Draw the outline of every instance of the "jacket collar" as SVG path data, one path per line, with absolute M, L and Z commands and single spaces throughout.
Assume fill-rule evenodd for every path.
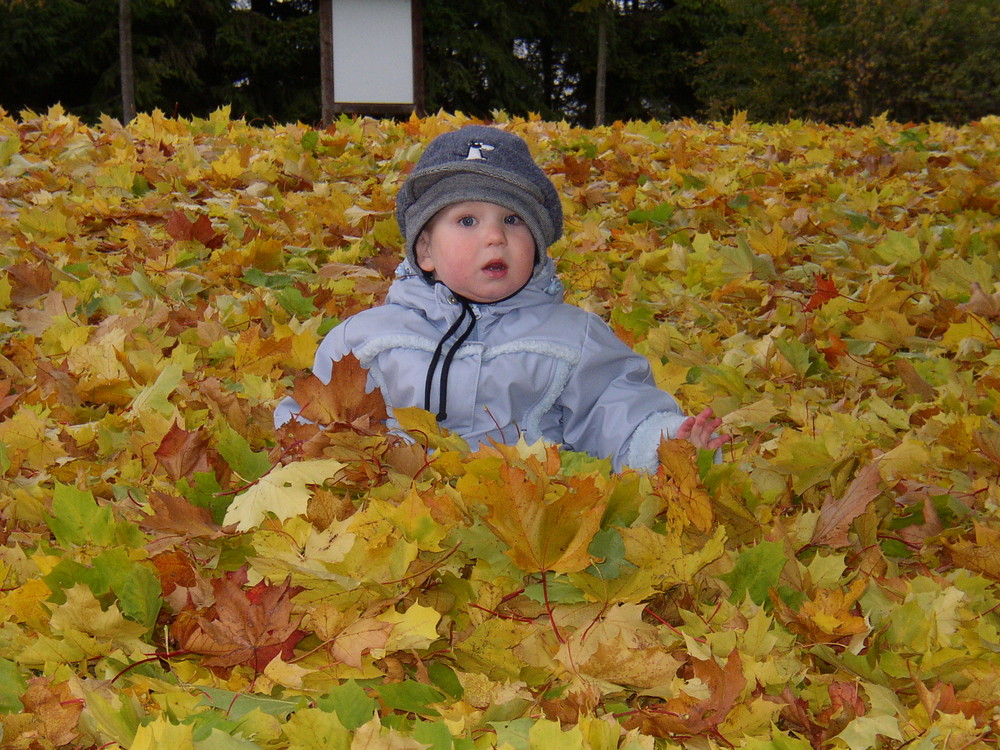
M 429 320 L 449 325 L 461 314 L 461 306 L 455 296 L 444 284 L 428 282 L 421 273 L 413 268 L 405 259 L 397 268 L 395 280 L 389 290 L 386 300 L 386 304 L 396 304 L 423 310 Z M 472 303 L 477 318 L 499 316 L 516 309 L 563 302 L 564 288 L 556 274 L 554 261 L 547 255 L 536 267 L 527 284 L 517 294 L 495 303 Z

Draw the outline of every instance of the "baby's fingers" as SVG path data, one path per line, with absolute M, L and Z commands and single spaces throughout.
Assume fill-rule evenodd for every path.
M 688 417 L 680 426 L 674 436 L 676 439 L 690 440 L 694 429 L 696 425 L 696 417 Z

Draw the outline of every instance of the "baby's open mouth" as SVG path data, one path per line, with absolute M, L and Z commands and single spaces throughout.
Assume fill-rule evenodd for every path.
M 499 261 L 493 261 L 485 265 L 483 270 L 487 272 L 494 273 L 504 272 L 507 268 L 507 264 L 505 262 L 497 260 Z

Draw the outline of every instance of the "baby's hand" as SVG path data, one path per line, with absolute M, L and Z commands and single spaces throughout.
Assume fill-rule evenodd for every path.
M 681 425 L 676 434 L 676 438 L 687 440 L 700 449 L 706 449 L 714 451 L 733 440 L 731 435 L 724 434 L 713 437 L 713 435 L 723 423 L 721 419 L 715 417 L 712 409 L 708 407 L 694 417 L 690 417 Z

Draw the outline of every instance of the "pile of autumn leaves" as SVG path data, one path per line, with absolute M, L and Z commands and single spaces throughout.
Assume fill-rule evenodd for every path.
M 419 409 L 395 414 L 413 440 L 384 433 L 384 408 L 355 361 L 343 360 L 329 388 L 307 375 L 316 343 L 333 324 L 383 298 L 400 251 L 392 198 L 429 138 L 464 121 L 444 115 L 399 123 L 346 119 L 324 132 L 296 125 L 257 129 L 222 112 L 193 122 L 143 114 L 126 128 L 109 118 L 93 128 L 55 110 L 0 119 L 0 744 L 5 747 L 479 748 L 828 747 L 986 748 L 1000 738 L 1000 325 L 1000 120 L 954 127 L 876 122 L 862 128 L 726 123 L 627 123 L 594 130 L 500 117 L 500 124 L 525 136 L 564 197 L 567 236 L 553 248 L 570 300 L 605 317 L 691 412 L 711 403 L 738 439 L 719 466 L 680 443 L 664 443 L 657 475 L 612 474 L 606 461 L 524 442 L 472 452 Z M 320 425 L 273 431 L 270 415 L 276 400 L 291 391 Z

